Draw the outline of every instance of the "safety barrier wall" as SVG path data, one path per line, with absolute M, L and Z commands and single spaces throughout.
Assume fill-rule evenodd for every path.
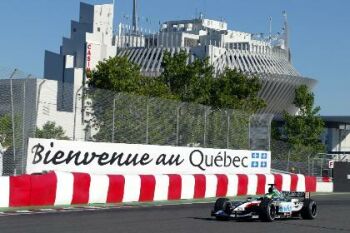
M 334 185 L 332 181 L 329 181 L 325 182 L 317 182 L 316 187 L 317 192 L 333 192 L 334 190 Z
M 27 175 L 8 177 L 0 177 L 0 207 L 49 206 L 83 204 L 108 203 L 108 204 L 128 202 L 144 202 L 187 199 L 199 199 L 224 196 L 258 195 L 267 193 L 268 185 L 274 183 L 279 190 L 288 191 L 332 192 L 333 188 L 333 182 L 318 182 L 316 177 L 311 177 L 297 174 L 265 174 L 247 175 L 243 174 L 221 175 L 148 175 L 94 175 L 83 173 L 50 172 L 42 175 Z

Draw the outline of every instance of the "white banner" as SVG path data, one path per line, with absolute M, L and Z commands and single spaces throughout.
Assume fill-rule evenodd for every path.
M 270 173 L 271 153 L 267 151 L 258 151 L 236 150 L 184 147 L 163 146 L 132 144 L 120 144 L 70 141 L 43 139 L 35 139 L 31 138 L 28 145 L 27 168 L 27 174 L 38 173 L 45 171 L 50 171 L 81 172 L 97 174 L 120 174 L 124 175 L 141 174 L 231 174 L 258 174 Z

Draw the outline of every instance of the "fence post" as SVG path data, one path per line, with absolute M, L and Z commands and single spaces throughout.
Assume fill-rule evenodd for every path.
M 323 155 L 322 157 L 320 170 L 320 174 L 319 174 L 322 178 L 323 176 L 323 168 L 324 162 L 325 160 Z
M 114 143 L 115 137 L 115 109 L 116 99 L 114 94 L 113 104 L 113 108 L 112 119 L 112 143 Z
M 206 136 L 207 132 L 207 108 L 208 107 L 204 106 L 204 129 L 203 142 L 203 146 L 206 147 L 206 140 L 207 134 Z
M 27 79 L 30 78 L 31 75 L 28 75 L 26 79 L 24 80 L 23 89 L 23 101 L 22 118 L 22 160 L 21 158 L 22 162 L 21 172 L 23 175 L 24 171 L 25 161 L 24 161 L 26 157 L 25 158 L 26 149 L 25 151 L 26 139 L 27 139 L 25 136 L 25 125 L 26 107 L 26 87 Z
M 17 171 L 16 156 L 16 144 L 15 139 L 16 141 L 15 134 L 15 124 L 14 107 L 13 90 L 13 78 L 15 74 L 17 71 L 17 69 L 14 69 L 14 70 L 10 77 L 10 89 L 11 107 L 11 113 L 12 131 L 13 148 L 14 166 L 14 175 L 17 175 Z
M 226 148 L 229 148 L 229 142 L 230 138 L 229 136 L 230 132 L 229 127 L 230 129 L 230 117 L 229 112 L 230 111 L 226 110 L 227 120 L 227 133 L 226 137 L 227 135 L 226 141 L 227 139 L 227 143 Z
M 149 144 L 149 97 L 147 98 L 146 109 L 146 144 Z
M 249 116 L 248 129 L 248 146 L 251 151 L 251 121 L 252 115 Z
M 176 144 L 178 147 L 179 143 L 179 116 L 180 118 L 179 113 L 180 115 L 179 111 L 180 113 L 181 103 L 180 106 L 177 107 L 176 112 L 177 117 L 176 122 Z
M 310 177 L 310 154 L 308 154 L 307 157 L 308 163 L 307 161 L 308 165 L 308 174 Z
M 268 127 L 268 150 L 271 151 L 271 134 L 272 122 L 273 118 L 271 115 L 268 121 L 268 125 L 267 123 Z
M 290 169 L 290 155 L 291 153 L 289 148 L 288 152 L 287 163 L 287 170 L 289 173 Z

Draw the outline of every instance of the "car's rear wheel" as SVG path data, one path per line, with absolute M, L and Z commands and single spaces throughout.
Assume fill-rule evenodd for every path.
M 303 207 L 300 213 L 302 218 L 305 219 L 312 219 L 316 218 L 317 214 L 317 205 L 315 201 L 311 199 L 305 199 L 303 206 Z
M 264 198 L 261 202 L 259 207 L 260 209 L 259 217 L 261 221 L 267 222 L 271 222 L 275 220 L 277 211 L 276 208 L 276 207 L 273 203 L 272 199 L 266 198 Z
M 227 220 L 230 218 L 228 217 L 231 213 L 231 204 L 229 199 L 227 198 L 220 198 L 216 200 L 214 207 L 214 211 L 216 212 L 221 210 L 225 212 L 228 216 L 216 216 L 216 219 L 221 220 Z

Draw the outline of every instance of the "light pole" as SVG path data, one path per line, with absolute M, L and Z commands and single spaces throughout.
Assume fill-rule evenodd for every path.
M 77 91 L 75 95 L 74 112 L 74 121 L 73 125 L 74 123 L 73 128 L 73 141 L 77 140 L 76 139 L 76 123 L 77 119 L 76 121 L 77 115 L 77 104 L 78 96 L 80 95 L 79 93 L 82 89 L 84 86 L 83 84 Z M 83 109 L 81 111 L 82 115 L 84 114 Z

